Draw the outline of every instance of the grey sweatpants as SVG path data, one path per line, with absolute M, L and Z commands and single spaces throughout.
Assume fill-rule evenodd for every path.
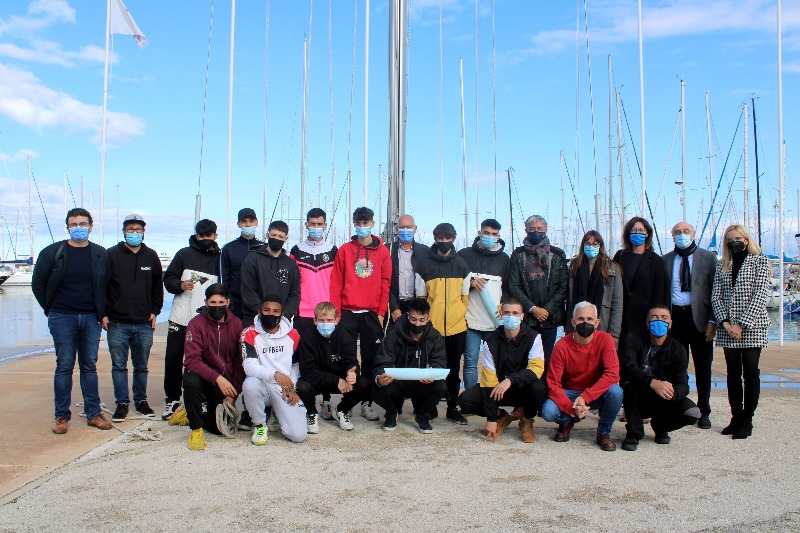
M 271 406 L 280 424 L 281 430 L 285 437 L 294 442 L 301 442 L 307 438 L 307 431 L 306 408 L 301 400 L 293 406 L 283 399 L 280 386 L 275 383 L 268 383 L 256 377 L 246 377 L 243 386 L 243 396 L 245 405 L 252 419 L 254 425 L 266 425 L 266 407 Z

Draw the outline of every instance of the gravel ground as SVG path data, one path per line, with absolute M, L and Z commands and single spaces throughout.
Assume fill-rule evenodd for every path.
M 434 435 L 420 435 L 409 412 L 400 417 L 397 432 L 384 433 L 379 425 L 357 417 L 355 432 L 343 432 L 332 422 L 321 421 L 321 433 L 297 445 L 273 433 L 267 446 L 255 447 L 242 432 L 235 441 L 207 435 L 208 450 L 194 453 L 185 447 L 189 428 L 171 427 L 161 422 L 145 423 L 165 433 L 159 443 L 111 441 L 31 485 L 0 506 L 0 531 L 254 531 L 443 531 L 482 530 L 527 531 L 797 531 L 800 527 L 800 479 L 796 445 L 790 436 L 800 424 L 796 392 L 775 390 L 763 392 L 752 438 L 737 442 L 718 433 L 728 420 L 725 393 L 715 393 L 712 399 L 714 429 L 687 428 L 674 433 L 671 445 L 654 445 L 651 431 L 636 452 L 603 452 L 593 443 L 597 417 L 591 416 L 575 428 L 570 443 L 553 443 L 554 425 L 536 420 L 537 441 L 532 446 L 521 443 L 514 423 L 495 445 L 482 442 L 482 418 L 470 417 L 470 426 L 456 426 L 440 418 L 434 421 Z M 616 423 L 613 435 L 618 444 L 624 435 L 623 425 Z

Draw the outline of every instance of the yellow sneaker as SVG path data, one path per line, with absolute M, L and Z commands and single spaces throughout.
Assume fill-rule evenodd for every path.
M 191 430 L 191 434 L 188 440 L 188 448 L 192 450 L 204 450 L 206 447 L 203 430 L 202 428 Z
M 178 425 L 183 426 L 188 426 L 188 419 L 186 411 L 185 406 L 181 406 L 168 420 L 169 425 L 172 426 Z

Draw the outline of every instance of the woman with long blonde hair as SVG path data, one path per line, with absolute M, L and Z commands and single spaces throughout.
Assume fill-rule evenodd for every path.
M 732 415 L 731 423 L 721 432 L 735 439 L 743 439 L 752 435 L 752 421 L 758 402 L 760 390 L 759 358 L 762 348 L 767 346 L 767 332 L 770 322 L 766 307 L 769 287 L 770 267 L 769 259 L 761 254 L 761 249 L 753 240 L 746 228 L 739 224 L 734 224 L 725 229 L 722 259 L 716 269 L 711 298 L 715 319 L 719 326 L 717 330 L 717 345 L 723 348 L 726 360 L 728 396 Z

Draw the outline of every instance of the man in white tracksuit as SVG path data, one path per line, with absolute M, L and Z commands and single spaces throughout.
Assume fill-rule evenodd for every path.
M 262 445 L 268 443 L 268 435 L 266 427 L 266 407 L 271 406 L 285 437 L 294 442 L 302 442 L 307 436 L 306 408 L 295 391 L 295 385 L 299 376 L 299 367 L 296 354 L 300 336 L 283 315 L 283 302 L 278 296 L 266 296 L 263 302 L 257 320 L 242 332 L 241 340 L 246 378 L 243 385 L 244 403 L 252 418 L 254 427 L 251 439 L 253 444 Z

